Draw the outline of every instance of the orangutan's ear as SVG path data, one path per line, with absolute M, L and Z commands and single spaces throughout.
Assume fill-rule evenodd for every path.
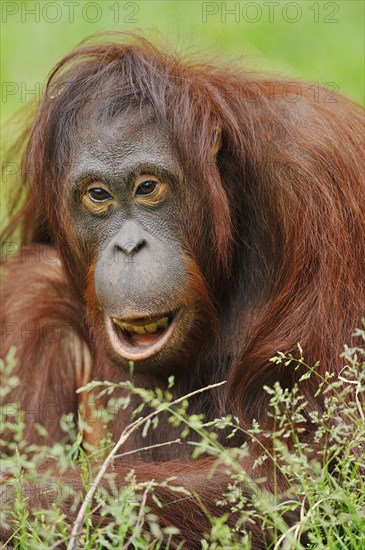
M 212 147 L 212 152 L 214 157 L 216 157 L 221 147 L 222 143 L 222 130 L 220 127 L 216 127 L 213 134 Z

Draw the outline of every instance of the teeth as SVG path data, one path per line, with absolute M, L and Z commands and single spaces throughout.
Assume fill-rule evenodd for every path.
M 144 334 L 146 333 L 156 333 L 159 328 L 166 328 L 168 324 L 168 316 L 159 319 L 151 323 L 144 325 L 133 325 L 127 322 L 125 322 L 117 318 L 112 318 L 113 322 L 122 329 L 132 333 Z
M 164 317 L 162 318 L 157 320 L 156 323 L 157 327 L 160 328 L 165 328 L 167 326 L 168 322 L 168 317 Z
M 147 332 L 150 333 L 155 333 L 158 329 L 157 323 L 152 323 L 148 325 L 147 325 L 144 327 Z
M 112 318 L 113 322 L 118 326 L 123 329 L 124 327 L 125 329 L 125 324 L 121 321 L 120 321 L 116 318 Z
M 145 327 L 143 326 L 132 326 L 132 329 L 136 332 L 140 334 L 145 334 Z

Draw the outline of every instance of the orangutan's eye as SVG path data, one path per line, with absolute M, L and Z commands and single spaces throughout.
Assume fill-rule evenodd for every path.
M 141 182 L 138 186 L 135 192 L 136 195 L 148 195 L 154 192 L 158 186 L 158 182 L 153 180 L 148 180 Z
M 105 202 L 111 199 L 112 198 L 111 196 L 105 189 L 97 187 L 92 188 L 88 189 L 87 193 L 89 198 L 94 202 Z

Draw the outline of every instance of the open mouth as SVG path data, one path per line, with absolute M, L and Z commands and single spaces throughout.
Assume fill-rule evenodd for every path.
M 114 317 L 107 317 L 107 327 L 114 349 L 123 357 L 128 360 L 142 360 L 154 355 L 164 347 L 172 332 L 178 314 L 166 313 L 160 315 L 126 319 Z

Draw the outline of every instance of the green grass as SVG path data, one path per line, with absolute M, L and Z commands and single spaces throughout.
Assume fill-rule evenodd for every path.
M 303 415 L 305 400 L 300 391 L 300 383 L 290 391 L 281 388 L 278 384 L 266 389 L 270 397 L 269 415 L 273 418 L 275 429 L 267 432 L 255 422 L 246 433 L 249 441 L 236 449 L 223 449 L 215 435 L 220 429 L 229 429 L 233 435 L 242 429 L 236 419 L 230 416 L 206 423 L 202 415 L 188 416 L 186 398 L 173 402 L 169 391 L 141 389 L 127 383 L 130 392 L 140 396 L 144 404 L 136 411 L 139 425 L 145 431 L 159 429 L 158 414 L 169 412 L 171 423 L 181 428 L 181 437 L 189 441 L 195 432 L 199 435 L 198 442 L 194 436 L 191 441 L 195 457 L 210 455 L 229 473 L 232 482 L 217 499 L 218 506 L 225 506 L 225 511 L 209 519 L 210 526 L 201 541 L 202 549 L 251 550 L 250 537 L 247 525 L 253 521 L 265 525 L 271 532 L 274 539 L 270 549 L 287 548 L 299 550 L 303 548 L 361 550 L 365 549 L 365 479 L 361 472 L 365 464 L 365 330 L 358 330 L 359 347 L 345 349 L 346 367 L 339 376 L 318 374 L 316 368 L 306 365 L 302 354 L 299 360 L 279 354 L 273 361 L 293 368 L 293 361 L 306 370 L 301 380 L 311 378 L 317 389 L 318 398 L 324 401 L 324 411 L 320 414 L 314 410 L 309 414 L 315 429 L 311 442 L 300 443 L 301 434 L 307 422 Z M 1 524 L 11 521 L 14 531 L 7 542 L 17 549 L 57 548 L 62 540 L 69 542 L 72 526 L 54 503 L 52 509 L 39 509 L 30 517 L 22 489 L 34 478 L 40 480 L 36 470 L 45 457 L 53 456 L 60 471 L 76 460 L 82 467 L 85 491 L 95 490 L 93 504 L 86 506 L 82 521 L 75 531 L 79 534 L 79 547 L 84 549 L 123 548 L 133 542 L 135 549 L 170 548 L 169 539 L 176 531 L 175 527 L 161 528 L 156 517 L 146 505 L 146 495 L 162 485 L 171 489 L 180 498 L 198 498 L 179 486 L 177 480 L 169 479 L 159 484 L 153 482 L 137 483 L 132 469 L 122 488 L 116 488 L 110 478 L 111 495 L 97 483 L 90 473 L 89 459 L 76 443 L 65 445 L 27 447 L 22 439 L 23 422 L 21 413 L 14 424 L 14 406 L 8 417 L 4 411 L 2 430 L 11 429 L 14 435 L 8 445 L 10 456 L 2 455 L 2 468 L 12 474 L 5 491 L 8 501 L 0 513 Z M 257 466 L 266 461 L 287 479 L 289 490 L 284 494 L 267 494 L 260 479 L 252 480 L 240 465 L 250 451 L 250 443 L 258 440 L 263 451 L 256 461 Z M 15 363 L 14 350 L 0 365 L 2 378 L 9 381 L 3 385 L 2 394 L 6 395 L 19 382 L 11 374 Z M 91 517 L 91 506 L 100 506 L 102 511 L 110 520 L 107 525 L 99 526 Z M 111 396 L 118 385 L 102 382 L 92 382 L 87 389 L 101 391 Z M 62 423 L 65 433 L 75 432 L 75 426 L 71 418 L 65 418 Z M 55 486 L 55 481 L 44 472 L 40 487 L 45 488 L 47 480 Z M 226 524 L 230 513 L 235 514 L 236 524 L 234 530 Z M 83 504 L 79 494 L 74 494 L 76 510 Z M 295 518 L 289 525 L 286 520 L 288 512 Z M 114 445 L 108 442 L 104 450 L 110 452 Z M 67 485 L 59 486 L 59 498 Z M 252 494 L 242 491 L 242 487 L 251 489 Z M 303 546 L 303 534 L 307 540 L 307 546 Z M 122 444 L 115 452 L 123 452 Z M 183 544 L 179 547 L 188 549 L 189 545 Z M 115 414 L 115 401 L 111 407 Z

